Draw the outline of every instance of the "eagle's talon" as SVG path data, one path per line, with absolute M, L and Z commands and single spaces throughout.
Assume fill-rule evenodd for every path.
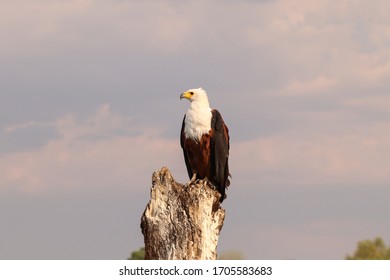
M 194 173 L 192 177 L 193 178 L 191 178 L 189 183 L 192 184 L 193 184 L 197 181 L 196 177 L 196 173 Z

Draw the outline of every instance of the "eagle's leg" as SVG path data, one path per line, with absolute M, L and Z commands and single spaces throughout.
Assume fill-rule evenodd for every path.
M 196 182 L 196 179 L 197 175 L 194 171 L 192 178 L 191 177 L 190 183 L 192 183 L 192 184 Z
M 189 186 L 194 185 L 195 184 L 197 180 L 196 179 L 197 175 L 194 171 L 193 175 L 190 180 L 187 184 Z

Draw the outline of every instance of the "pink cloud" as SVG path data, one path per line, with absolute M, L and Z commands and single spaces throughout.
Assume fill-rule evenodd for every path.
M 353 186 L 357 184 L 388 184 L 390 176 L 390 160 L 382 155 L 390 144 L 390 123 L 384 123 L 370 127 L 362 126 L 360 130 L 341 133 L 323 134 L 317 131 L 312 133 L 308 131 L 301 134 L 290 132 L 286 134 L 259 138 L 239 143 L 233 144 L 231 158 L 232 172 L 242 173 L 246 176 L 252 176 L 263 183 L 282 186 L 302 186 L 325 185 L 339 187 L 343 185 Z
M 58 188 L 71 191 L 80 190 L 84 188 L 99 188 L 103 187 L 118 188 L 144 188 L 149 185 L 152 172 L 166 165 L 174 170 L 184 171 L 179 144 L 179 140 L 165 139 L 159 135 L 159 130 L 149 127 L 133 136 L 118 136 L 114 133 L 110 134 L 111 129 L 127 129 L 129 120 L 111 113 L 107 105 L 103 105 L 94 115 L 82 120 L 74 116 L 66 116 L 55 121 L 51 124 L 59 131 L 61 138 L 49 141 L 44 147 L 35 150 L 6 154 L 0 157 L 0 169 L 3 173 L 0 179 L 0 189 L 16 189 L 22 191 L 44 191 L 48 189 Z M 24 125 L 16 125 L 14 129 L 23 129 Z

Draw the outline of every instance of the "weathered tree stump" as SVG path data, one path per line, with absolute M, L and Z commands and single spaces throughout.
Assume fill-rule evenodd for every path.
M 141 228 L 144 236 L 145 248 L 145 259 L 150 260 L 215 260 L 217 255 L 216 251 L 219 235 L 223 225 L 225 214 L 225 210 L 220 207 L 220 196 L 219 192 L 215 190 L 205 181 L 199 181 L 194 184 L 188 184 L 184 185 L 176 182 L 167 168 L 165 166 L 160 170 L 154 172 L 152 177 L 151 198 L 141 218 Z

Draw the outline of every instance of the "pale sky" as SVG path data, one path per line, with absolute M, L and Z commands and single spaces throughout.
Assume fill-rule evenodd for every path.
M 390 244 L 389 202 L 390 192 L 390 34 L 390 1 L 336 0 L 301 1 L 285 0 L 210 1 L 144 0 L 0 0 L 0 259 L 124 259 L 144 244 L 140 228 L 140 218 L 148 201 L 152 172 L 167 165 L 175 178 L 183 183 L 188 180 L 179 141 L 180 125 L 189 103 L 179 100 L 180 93 L 188 88 L 203 87 L 208 93 L 211 106 L 221 112 L 230 130 L 231 142 L 230 164 L 232 181 L 223 205 L 227 212 L 218 251 L 239 250 L 247 259 L 342 259 L 354 250 L 358 240 L 380 237 Z

